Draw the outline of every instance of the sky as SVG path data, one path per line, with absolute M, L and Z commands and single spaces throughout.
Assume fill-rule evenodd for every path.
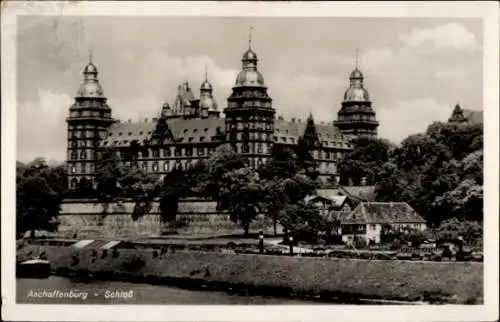
M 17 53 L 17 160 L 26 162 L 38 157 L 59 161 L 65 160 L 67 128 L 65 121 L 82 77 L 82 70 L 88 61 L 91 48 L 94 63 L 98 68 L 100 81 L 116 119 L 136 121 L 157 116 L 164 102 L 173 103 L 177 85 L 187 79 L 197 95 L 207 66 L 209 81 L 214 85 L 214 94 L 220 109 L 224 108 L 241 65 L 241 56 L 248 47 L 249 26 L 252 27 L 252 49 L 258 54 L 260 71 L 263 75 L 277 113 L 286 119 L 295 118 L 305 119 L 312 112 L 316 122 L 331 123 L 336 117 L 349 82 L 348 77 L 355 64 L 355 50 L 359 49 L 359 67 L 365 76 L 365 88 L 369 91 L 379 125 L 379 136 L 398 143 L 409 135 L 424 131 L 432 121 L 447 121 L 457 101 L 464 109 L 483 110 L 483 83 L 482 60 L 483 36 L 481 19 L 396 18 L 321 18 L 183 17 L 25 16 L 18 19 Z

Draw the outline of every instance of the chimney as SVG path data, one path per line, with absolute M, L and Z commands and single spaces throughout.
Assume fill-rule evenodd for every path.
M 297 119 L 293 118 L 291 119 L 292 123 L 295 123 L 295 120 Z

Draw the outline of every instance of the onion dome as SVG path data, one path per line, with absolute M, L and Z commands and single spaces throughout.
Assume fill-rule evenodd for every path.
M 238 86 L 264 86 L 264 79 L 261 73 L 255 70 L 241 70 L 236 79 L 235 85 Z
M 349 78 L 352 79 L 363 79 L 363 77 L 364 77 L 362 72 L 356 67 L 351 73 Z
M 211 91 L 213 89 L 212 86 L 208 80 L 205 80 L 202 84 L 200 88 L 200 90 L 209 91 Z
M 363 74 L 358 67 L 358 63 L 357 52 L 356 53 L 356 65 L 354 70 L 350 74 L 349 78 L 350 82 L 350 86 L 346 91 L 344 95 L 344 101 L 356 101 L 365 102 L 370 100 L 370 96 L 368 91 L 363 87 L 363 82 L 364 78 Z
M 370 99 L 368 91 L 366 89 L 362 88 L 349 87 L 346 91 L 344 95 L 344 101 L 369 101 Z
M 83 73 L 84 78 L 83 82 L 78 89 L 76 97 L 85 98 L 104 98 L 104 92 L 102 87 L 99 82 L 97 75 L 98 75 L 98 70 L 96 66 L 92 63 L 91 56 L 89 62 L 84 68 Z
M 258 60 L 257 55 L 250 47 L 243 55 L 242 60 L 243 61 L 256 61 Z

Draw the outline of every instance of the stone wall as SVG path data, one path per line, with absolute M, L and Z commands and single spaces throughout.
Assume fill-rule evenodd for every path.
M 150 213 L 134 221 L 131 216 L 134 206 L 134 202 L 113 203 L 109 205 L 105 215 L 103 213 L 103 206 L 93 200 L 66 200 L 61 206 L 61 214 L 58 218 L 60 223 L 58 231 L 58 235 L 69 237 L 86 238 L 121 237 L 157 237 L 173 229 L 160 221 L 158 202 L 154 202 Z M 230 220 L 228 214 L 216 210 L 216 203 L 212 201 L 186 200 L 180 203 L 177 217 L 176 233 L 184 235 L 242 234 L 242 228 Z M 251 232 L 263 231 L 270 234 L 273 232 L 271 220 L 263 216 L 259 216 L 250 226 Z

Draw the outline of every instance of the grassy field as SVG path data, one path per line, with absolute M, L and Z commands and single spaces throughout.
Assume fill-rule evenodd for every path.
M 101 258 L 101 252 L 94 260 L 90 249 L 81 250 L 43 246 L 54 267 L 62 275 L 77 272 L 89 272 L 100 278 L 119 278 L 127 280 L 151 281 L 161 283 L 162 279 L 184 283 L 195 281 L 216 285 L 223 288 L 231 287 L 265 293 L 271 291 L 283 294 L 313 294 L 339 298 L 348 302 L 354 299 L 376 299 L 410 301 L 424 301 L 434 303 L 480 304 L 483 300 L 483 263 L 459 262 L 378 261 L 343 259 L 320 259 L 278 256 L 237 255 L 218 253 L 188 252 L 165 253 L 162 258 L 154 258 L 153 251 L 148 249 L 132 250 L 120 250 L 118 257 L 112 258 L 110 252 L 106 258 Z M 18 257 L 26 255 L 37 246 L 28 246 L 18 250 Z M 145 264 L 132 265 L 134 257 L 140 257 Z M 77 254 L 79 262 L 75 265 L 72 254 Z

